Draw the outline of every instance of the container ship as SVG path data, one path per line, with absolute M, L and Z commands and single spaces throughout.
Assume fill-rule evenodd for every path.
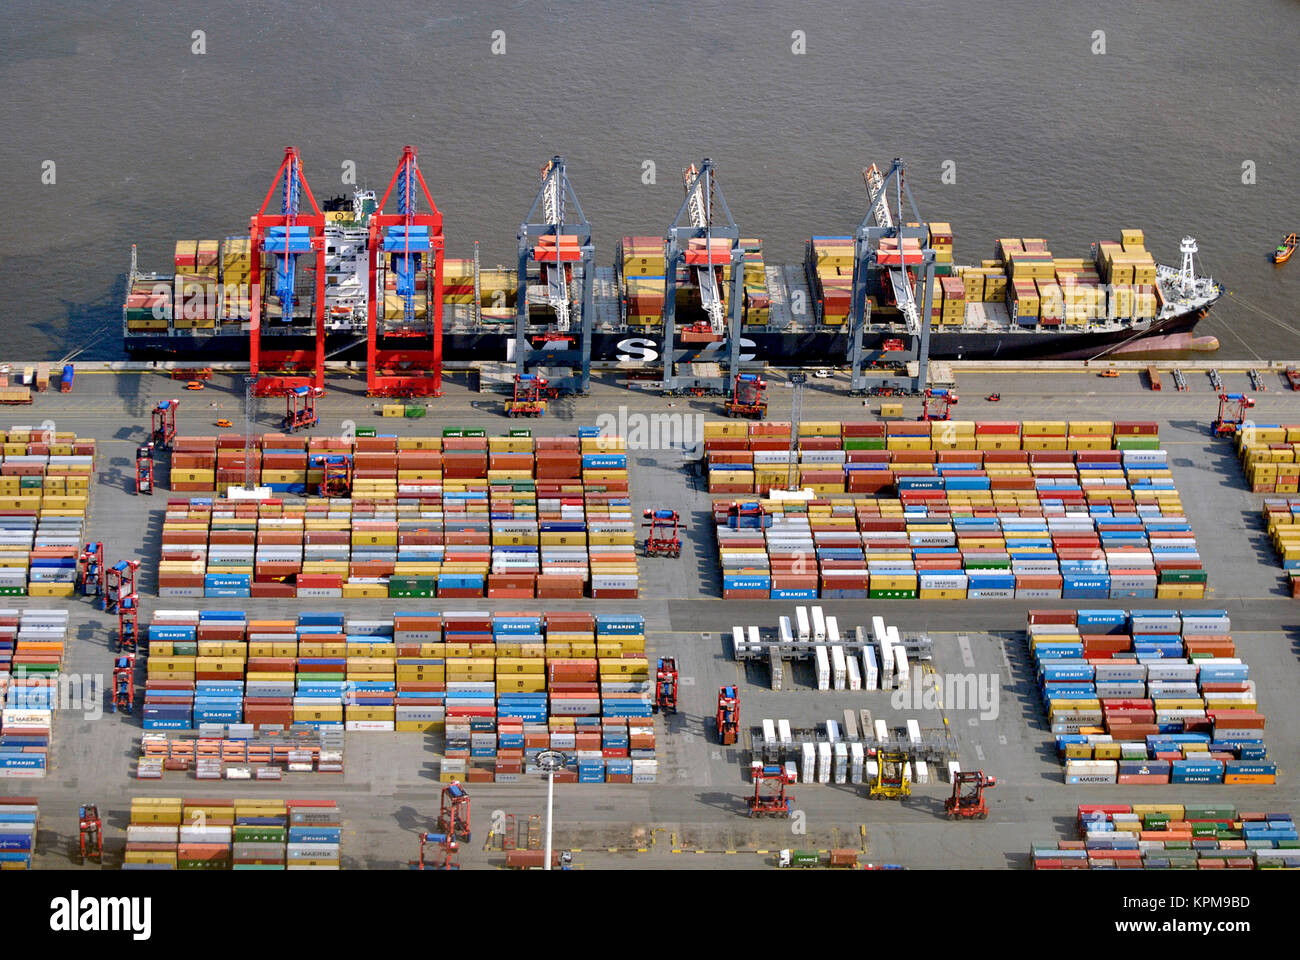
M 315 243 L 323 239 L 323 261 L 305 238 L 263 234 L 258 247 L 261 344 L 273 343 L 285 356 L 314 342 L 321 297 L 326 357 L 339 360 L 364 360 L 372 296 L 381 339 L 428 333 L 439 317 L 442 361 L 509 361 L 513 358 L 518 297 L 526 296 L 529 340 L 565 339 L 569 307 L 585 294 L 584 266 L 540 245 L 520 260 L 527 275 L 521 285 L 518 266 L 482 266 L 478 257 L 452 258 L 433 253 L 426 234 L 396 234 L 405 251 L 393 256 L 394 219 L 370 190 L 323 202 Z M 1093 243 L 1086 257 L 1058 258 L 1042 238 L 998 238 L 990 258 L 964 265 L 955 262 L 953 232 L 946 222 L 922 224 L 936 264 L 932 291 L 930 357 L 938 359 L 1087 359 L 1133 353 L 1218 349 L 1217 339 L 1195 336 L 1194 328 L 1223 294 L 1222 286 L 1195 270 L 1196 241 L 1184 237 L 1180 268 L 1155 262 L 1140 229 L 1121 230 L 1118 240 Z M 660 363 L 666 289 L 673 292 L 679 362 L 717 360 L 726 344 L 718 318 L 740 290 L 741 360 L 778 366 L 843 364 L 849 351 L 850 309 L 856 253 L 852 235 L 810 237 L 802 264 L 768 264 L 761 240 L 737 237 L 725 242 L 742 255 L 708 259 L 703 270 L 689 257 L 669 258 L 664 236 L 625 236 L 613 246 L 613 264 L 591 263 L 592 362 Z M 123 315 L 124 347 L 132 359 L 247 360 L 252 323 L 254 232 L 250 235 L 178 241 L 169 271 L 141 272 L 133 246 Z M 907 327 L 890 280 L 897 270 L 872 275 L 863 330 L 864 349 L 888 352 Z M 563 205 L 552 194 L 546 216 L 563 224 Z M 674 284 L 664 282 L 668 263 L 679 264 Z M 913 289 L 903 301 L 923 304 L 922 292 Z M 411 255 L 411 236 L 429 253 Z M 732 283 L 732 269 L 743 270 L 743 284 Z M 315 275 L 323 262 L 325 283 Z

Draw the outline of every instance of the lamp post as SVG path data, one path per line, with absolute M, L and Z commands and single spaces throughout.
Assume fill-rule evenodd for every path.
M 558 751 L 552 750 L 544 750 L 537 755 L 535 762 L 539 768 L 547 773 L 548 781 L 544 862 L 543 870 L 552 870 L 552 835 L 553 813 L 554 772 L 564 766 L 564 755 Z

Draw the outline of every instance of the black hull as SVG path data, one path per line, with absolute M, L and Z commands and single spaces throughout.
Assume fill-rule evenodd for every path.
M 1086 333 L 1040 331 L 1017 333 L 947 332 L 935 329 L 931 336 L 931 359 L 943 360 L 1091 359 L 1099 355 L 1120 356 L 1191 348 L 1193 328 L 1209 310 L 1202 309 L 1174 317 L 1136 336 L 1132 330 Z M 741 359 L 775 366 L 836 365 L 846 361 L 848 335 L 840 333 L 809 332 L 805 333 L 743 333 Z M 194 360 L 235 362 L 248 359 L 248 338 L 239 334 L 204 337 L 133 336 L 123 339 L 128 354 L 135 360 Z M 511 329 L 491 332 L 443 334 L 443 359 L 448 362 L 505 361 Z M 660 358 L 658 337 L 630 330 L 619 334 L 600 333 L 593 335 L 592 362 L 642 361 L 652 364 Z M 365 344 L 343 333 L 328 338 L 327 352 L 333 360 L 364 361 Z M 679 361 L 725 359 L 721 344 L 679 344 Z M 310 338 L 276 336 L 275 348 L 311 351 Z M 863 342 L 867 350 L 876 349 L 889 334 L 868 333 Z

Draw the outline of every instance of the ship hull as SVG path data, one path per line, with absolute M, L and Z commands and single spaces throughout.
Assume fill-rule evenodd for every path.
M 1208 311 L 1208 307 L 1171 317 L 1136 335 L 1131 329 L 1093 332 L 1059 332 L 1044 330 L 1020 333 L 932 330 L 930 358 L 940 360 L 993 360 L 1086 359 L 1186 350 L 1213 350 L 1218 341 L 1194 337 L 1193 329 Z M 742 333 L 742 360 L 776 366 L 838 365 L 846 362 L 848 334 L 822 331 L 794 333 L 762 332 Z M 203 337 L 148 335 L 123 338 L 128 355 L 137 360 L 198 360 L 235 362 L 248 359 L 248 336 L 234 333 Z M 592 339 L 592 362 L 658 362 L 661 349 L 657 336 L 630 329 L 617 333 L 595 333 Z M 443 358 L 445 362 L 505 361 L 512 330 L 506 329 L 477 333 L 447 332 L 443 338 Z M 365 345 L 346 333 L 328 337 L 325 351 L 335 360 L 356 361 L 365 359 Z M 679 362 L 724 360 L 724 343 L 679 344 Z M 311 351 L 311 341 L 308 337 L 275 337 L 276 347 Z M 889 334 L 869 332 L 863 339 L 866 350 L 877 349 Z

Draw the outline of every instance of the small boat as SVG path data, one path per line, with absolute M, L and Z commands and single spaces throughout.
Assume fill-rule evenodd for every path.
M 1300 245 L 1300 240 L 1296 233 L 1290 233 L 1276 249 L 1273 258 L 1274 264 L 1282 264 L 1288 261 L 1298 245 Z

